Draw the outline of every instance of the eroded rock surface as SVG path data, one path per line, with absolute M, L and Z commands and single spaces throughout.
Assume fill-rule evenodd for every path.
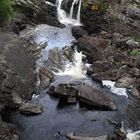
M 43 108 L 40 106 L 29 103 L 25 103 L 23 104 L 22 104 L 20 108 L 19 107 L 19 111 L 23 114 L 28 115 L 37 115 L 42 113 L 43 112 Z
M 35 53 L 38 51 L 37 49 L 34 45 L 29 43 L 25 40 L 24 39 L 19 37 L 14 34 L 10 33 L 11 32 L 0 31 L 0 60 L 1 58 L 0 65 L 0 92 L 0 104 L 1 108 L 0 113 L 6 108 L 4 107 L 13 108 L 18 108 L 22 103 L 25 100 L 31 99 L 32 94 L 35 89 L 35 72 L 34 74 L 36 57 Z M 15 129 L 7 130 L 11 128 L 5 123 L 5 125 L 1 120 L 0 124 L 4 125 L 3 129 L 0 134 L 0 137 L 3 137 L 4 133 L 8 133 L 7 134 L 9 133 L 5 131 L 9 131 L 14 134 L 14 133 L 11 131 Z M 10 139 L 16 140 L 19 138 L 15 135 Z M 9 137 L 8 136 L 6 137 L 5 135 L 5 139 Z
M 116 110 L 117 108 L 115 104 L 113 103 L 112 99 L 105 94 L 89 85 L 81 85 L 79 89 L 78 95 L 80 99 L 80 100 L 86 104 L 97 107 L 97 108 L 101 108 L 101 109 L 103 108 L 112 110 Z

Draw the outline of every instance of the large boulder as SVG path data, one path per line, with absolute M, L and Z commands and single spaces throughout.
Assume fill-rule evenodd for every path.
M 28 115 L 37 115 L 42 113 L 43 112 L 43 108 L 40 106 L 29 103 L 25 103 L 23 104 L 22 104 L 20 108 L 19 107 L 19 111 L 23 114 Z
M 30 50 L 35 50 L 35 48 L 33 45 L 29 44 L 22 38 L 16 36 L 10 33 L 2 33 L 0 37 L 1 47 L 0 56 L 1 60 L 0 67 L 1 67 L 0 72 L 1 76 L 0 85 L 0 95 L 5 95 L 5 96 L 7 99 L 7 97 L 11 98 L 9 100 L 5 99 L 4 105 L 5 103 L 10 104 L 10 101 L 12 101 L 12 96 L 14 99 L 15 95 L 18 99 L 17 95 L 18 96 L 23 99 L 31 99 L 32 92 L 35 90 L 35 72 L 34 74 L 35 67 L 35 63 L 36 59 L 32 51 Z
M 52 82 L 53 77 L 53 73 L 50 69 L 43 67 L 41 67 L 39 71 L 39 75 L 40 83 L 39 87 L 42 89 L 45 89 L 49 87 L 51 80 Z
M 59 103 L 60 104 L 65 104 L 63 105 L 68 104 L 72 104 L 77 102 L 78 90 L 77 88 L 72 86 L 73 85 L 65 84 L 59 84 L 56 86 L 51 86 L 49 89 L 48 93 L 51 95 L 56 96 L 54 97 L 58 97 L 60 98 Z
M 52 48 L 54 49 L 50 49 L 48 52 L 48 58 L 46 62 L 45 63 L 48 68 L 49 66 L 49 68 L 54 70 L 55 68 L 55 70 L 63 68 L 62 67 L 62 63 L 63 65 L 62 60 L 63 60 L 62 57 L 62 53 L 59 48 Z
M 112 110 L 116 110 L 117 108 L 112 99 L 104 93 L 96 89 L 90 85 L 84 85 L 82 84 L 79 89 L 78 95 L 80 99 L 80 101 L 88 105 L 90 105 L 96 108 L 107 109 Z
M 55 5 L 53 6 L 54 5 L 44 4 L 43 9 L 41 14 L 42 20 L 43 22 L 51 26 L 53 26 L 62 28 L 65 26 L 59 22 L 57 16 L 57 7 Z
M 115 85 L 116 87 L 127 88 L 133 87 L 134 83 L 135 83 L 135 79 L 128 75 L 129 76 L 124 76 L 117 80 Z
M 27 41 L 20 37 L 7 31 L 5 32 L 0 30 L 0 116 L 2 111 L 4 111 L 6 107 L 14 109 L 19 107 L 23 102 L 23 100 L 27 100 L 31 99 L 33 91 L 35 90 L 35 71 L 34 73 L 35 67 L 35 63 L 36 59 L 32 50 L 38 49 L 34 46 L 28 43 Z M 0 131 L 1 131 L 0 135 L 0 139 L 6 139 L 17 140 L 20 138 L 17 136 L 17 132 L 15 128 L 11 127 L 11 125 L 0 121 Z
M 85 36 L 80 38 L 79 38 L 77 43 L 78 49 L 79 49 L 84 52 L 82 53 L 86 55 L 88 60 L 90 61 L 88 62 L 93 62 L 97 60 L 101 60 L 103 57 L 102 51 L 99 51 L 107 47 L 107 43 L 106 40 L 93 37 Z
M 72 30 L 72 35 L 77 39 L 81 37 L 86 36 L 88 35 L 87 31 L 86 31 L 80 27 L 76 26 L 77 27 L 73 27 Z
M 53 26 L 59 27 L 61 28 L 65 26 L 59 22 L 57 18 L 57 8 L 56 6 L 52 4 L 46 3 L 46 1 L 42 0 L 13 0 L 12 4 L 15 8 L 17 11 L 17 13 L 21 13 L 20 12 L 26 16 L 27 20 L 27 22 L 30 21 L 36 23 L 40 23 L 47 24 Z M 20 24 L 19 21 L 18 20 L 14 18 L 14 23 L 18 23 L 19 28 L 23 28 L 23 23 L 22 25 L 20 21 Z M 15 29 L 15 25 L 17 25 L 17 24 L 13 24 L 13 25 Z M 19 27 L 19 23 L 20 25 Z

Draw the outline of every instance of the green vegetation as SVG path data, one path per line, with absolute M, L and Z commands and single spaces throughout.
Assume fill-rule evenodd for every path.
M 140 43 L 140 35 L 136 35 L 132 38 L 134 38 L 134 40 Z
M 89 6 L 90 6 L 92 11 L 95 11 L 104 12 L 108 9 L 109 5 L 109 4 L 107 0 L 96 0 L 91 4 L 88 3 L 88 0 L 83 0 L 82 5 L 83 8 L 85 8 Z
M 130 53 L 131 58 L 132 57 L 136 57 L 140 56 L 140 51 L 136 49 L 132 49 Z
M 11 1 L 9 0 L 0 0 L 0 19 L 1 23 L 6 21 L 10 19 L 13 13 L 13 11 L 11 5 Z

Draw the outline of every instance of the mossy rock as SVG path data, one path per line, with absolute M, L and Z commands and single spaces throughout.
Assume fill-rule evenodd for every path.
M 136 49 L 132 49 L 130 53 L 131 58 L 132 57 L 135 57 L 136 58 L 140 56 L 140 50 Z
M 105 22 L 104 17 L 109 6 L 107 1 L 105 0 L 97 0 L 93 2 L 91 2 L 87 0 L 83 0 L 81 14 L 81 21 L 85 27 L 88 31 L 89 33 L 96 32 L 100 31 L 100 25 Z
M 106 11 L 109 7 L 109 3 L 105 0 L 96 0 L 93 2 L 92 2 L 88 0 L 83 0 L 82 4 L 82 8 L 89 8 L 93 11 L 106 12 Z

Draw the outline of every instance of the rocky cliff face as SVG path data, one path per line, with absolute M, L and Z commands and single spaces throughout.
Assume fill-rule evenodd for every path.
M 15 33 L 19 34 L 20 30 L 22 30 L 26 28 L 26 24 L 30 23 L 41 24 L 47 24 L 53 26 L 60 27 L 60 28 L 64 27 L 57 19 L 57 11 L 56 6 L 52 4 L 53 5 L 47 4 L 45 0 L 13 0 L 12 2 L 12 6 L 15 12 L 15 16 L 13 18 L 11 22 L 12 28 L 12 29 Z
M 140 22 L 140 2 L 136 0 L 126 0 L 114 1 L 116 0 L 110 1 L 105 0 L 101 0 L 97 2 L 95 1 L 93 2 L 89 1 L 83 2 L 83 5 L 81 17 L 82 21 L 85 26 L 85 28 L 88 27 L 88 31 L 93 32 L 98 30 L 99 31 L 100 29 L 112 32 L 118 32 L 122 33 L 126 35 L 130 35 L 139 36 L 140 28 L 139 26 Z
M 1 125 L 0 130 L 2 133 L 0 133 L 0 139 L 4 139 L 5 140 L 6 138 L 10 140 L 13 138 L 13 140 L 17 140 L 18 138 L 15 127 L 13 125 L 7 124 L 4 122 L 2 122 L 1 115 L 3 111 L 7 108 L 13 109 L 16 108 L 20 107 L 20 106 L 23 102 L 28 100 L 31 99 L 32 93 L 34 92 L 35 88 L 35 73 L 34 71 L 35 67 L 36 55 L 39 51 L 31 44 L 30 44 L 24 39 L 14 34 L 8 32 L 2 31 L 0 31 L 0 127 Z

